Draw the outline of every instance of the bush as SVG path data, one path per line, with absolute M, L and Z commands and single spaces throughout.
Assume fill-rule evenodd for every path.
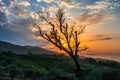
M 7 56 L 10 55 L 14 55 L 15 53 L 11 51 L 4 51 L 1 53 Z
M 101 76 L 101 80 L 120 80 L 120 71 L 112 69 L 111 70 L 104 72 Z
M 120 65 L 120 63 L 119 62 L 111 61 L 99 61 L 100 66 L 101 65 L 110 67 L 119 69 Z
M 32 79 L 41 78 L 47 75 L 47 73 L 46 69 L 42 68 L 39 68 L 33 65 L 25 65 L 21 68 L 24 74 L 24 78 L 32 78 L 30 79 L 34 78 Z
M 120 80 L 120 76 L 119 78 L 120 74 L 120 71 L 118 70 L 106 67 L 102 67 L 102 68 L 95 69 L 95 70 L 88 74 L 85 78 L 85 80 Z
M 7 71 L 5 72 L 9 74 L 9 78 L 10 76 L 11 78 L 12 79 L 19 76 L 19 78 L 22 74 L 22 71 L 15 65 L 10 65 L 6 66 L 4 70 Z
M 91 58 L 85 58 L 85 61 L 92 64 L 96 64 L 97 63 L 95 59 Z
M 4 69 L 3 71 L 1 64 L 0 67 L 0 76 L 3 76 L 4 74 Z
M 52 68 L 54 69 L 49 70 L 47 77 L 47 79 L 45 80 L 78 80 L 75 76 L 75 74 L 73 74 L 66 72 L 61 69 L 57 68 Z

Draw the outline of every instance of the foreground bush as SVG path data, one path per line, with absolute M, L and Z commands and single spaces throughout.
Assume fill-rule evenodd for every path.
M 90 73 L 89 72 L 88 76 L 86 76 L 84 80 L 120 80 L 120 70 L 118 70 L 110 68 L 103 67 L 103 68 L 96 69 Z

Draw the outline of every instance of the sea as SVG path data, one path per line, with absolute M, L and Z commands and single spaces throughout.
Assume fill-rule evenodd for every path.
M 120 54 L 86 54 L 82 55 L 82 56 L 94 58 L 98 58 L 105 59 L 112 60 L 120 62 Z

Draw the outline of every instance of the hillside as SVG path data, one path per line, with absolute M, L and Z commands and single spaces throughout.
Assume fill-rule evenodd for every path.
M 73 60 L 69 57 L 61 55 L 51 55 L 27 54 L 15 54 L 9 51 L 10 52 L 4 52 L 0 53 L 0 80 L 79 80 L 75 77 L 74 70 L 75 72 L 75 68 Z M 120 64 L 119 62 L 104 60 L 103 62 L 102 60 L 96 61 L 95 59 L 89 58 L 85 58 L 83 59 L 79 59 L 79 63 L 81 64 L 82 69 L 81 80 L 120 80 Z
M 2 41 L 0 41 L 0 52 L 5 51 L 11 51 L 18 54 L 27 54 L 29 52 L 36 54 L 56 54 L 53 52 L 39 47 L 33 46 L 23 46 L 17 45 L 10 43 Z

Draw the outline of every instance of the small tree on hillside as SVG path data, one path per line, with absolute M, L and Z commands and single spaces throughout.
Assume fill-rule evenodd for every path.
M 39 36 L 40 36 L 46 40 L 50 42 L 54 45 L 61 50 L 65 51 L 74 61 L 76 68 L 76 76 L 79 76 L 81 71 L 81 69 L 78 59 L 78 52 L 81 51 L 87 50 L 87 47 L 81 47 L 80 44 L 81 46 L 80 37 L 78 37 L 82 34 L 85 28 L 85 26 L 81 26 L 80 25 L 79 30 L 75 30 L 75 22 L 73 25 L 69 25 L 66 21 L 65 16 L 64 18 L 64 13 L 63 9 L 59 9 L 56 13 L 56 23 L 54 23 L 44 16 L 42 15 L 37 14 L 41 17 L 39 18 L 41 18 L 51 26 L 51 28 L 49 32 L 47 30 L 47 32 L 42 30 L 42 28 L 40 27 L 41 26 L 36 24 L 37 27 L 38 25 L 39 31 Z

